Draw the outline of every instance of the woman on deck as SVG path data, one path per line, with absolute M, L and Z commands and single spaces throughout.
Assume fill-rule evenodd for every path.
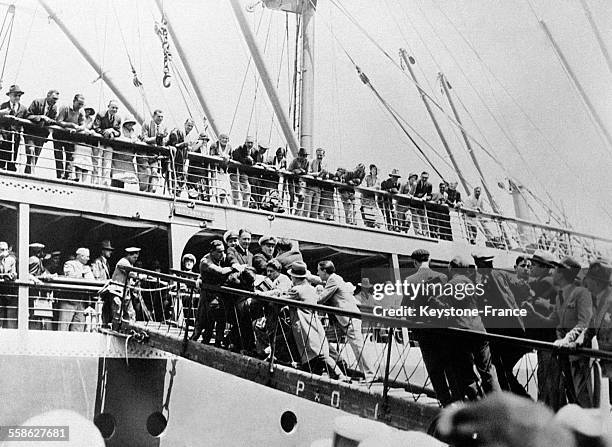
M 73 161 L 75 181 L 85 183 L 89 181 L 89 176 L 93 169 L 93 154 L 92 145 L 97 146 L 97 142 L 92 140 L 81 143 L 75 145 L 75 150 L 73 156 Z M 84 108 L 85 114 L 85 120 L 82 127 L 85 129 L 79 133 L 86 135 L 95 133 L 92 130 L 94 119 L 96 114 L 94 109 L 90 107 Z
M 138 181 L 134 164 L 135 151 L 126 145 L 122 147 L 113 149 L 111 171 L 111 186 L 120 188 L 124 188 L 125 183 L 137 183 Z M 136 132 L 134 128 L 136 121 L 132 118 L 126 118 L 122 124 L 122 135 L 116 139 L 119 141 L 123 141 L 135 144 L 139 144 Z
M 294 307 L 290 307 L 290 315 L 293 335 L 298 348 L 302 369 L 318 374 L 328 372 L 332 376 L 337 376 L 338 380 L 347 381 L 348 379 L 338 367 L 335 361 L 330 357 L 328 341 L 326 337 L 324 328 L 316 312 L 308 309 Z M 294 262 L 288 272 L 292 280 L 293 287 L 289 292 L 289 298 L 309 304 L 316 304 L 318 296 L 315 289 L 307 280 L 308 273 L 306 264 L 302 262 Z

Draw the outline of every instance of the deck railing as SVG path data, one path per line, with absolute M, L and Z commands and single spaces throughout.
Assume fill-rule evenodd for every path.
M 599 256 L 612 256 L 612 239 L 577 232 L 570 229 L 535 223 L 490 213 L 454 207 L 370 188 L 357 187 L 330 180 L 321 180 L 308 175 L 297 175 L 265 165 L 248 166 L 236 162 L 172 147 L 159 147 L 121 138 L 109 140 L 96 134 L 80 134 L 53 126 L 46 128 L 51 134 L 41 138 L 39 127 L 26 120 L 0 117 L 0 125 L 25 126 L 25 134 L 18 130 L 6 130 L 6 134 L 27 142 L 27 151 L 12 165 L 18 172 L 61 181 L 74 181 L 94 187 L 108 187 L 164 196 L 180 201 L 189 201 L 195 204 L 240 207 L 272 214 L 279 214 L 376 231 L 383 231 L 442 241 L 459 241 L 501 249 L 531 252 L 537 249 L 551 250 L 560 256 L 571 255 L 589 261 Z M 12 158 L 10 143 L 0 147 L 2 159 Z M 39 129 L 39 136 L 27 133 L 33 128 Z M 52 146 L 53 153 L 42 148 Z

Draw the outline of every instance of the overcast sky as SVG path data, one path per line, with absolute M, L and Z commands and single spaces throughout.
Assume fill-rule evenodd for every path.
M 437 81 L 438 71 L 445 72 L 466 128 L 497 159 L 495 163 L 476 146 L 475 150 L 485 169 L 487 180 L 506 213 L 514 214 L 508 193 L 497 186 L 510 173 L 547 201 L 546 189 L 565 210 L 574 228 L 610 236 L 612 151 L 597 130 L 535 17 L 544 19 L 604 123 L 612 133 L 612 77 L 578 0 L 366 0 L 335 0 L 346 8 L 367 32 L 398 63 L 398 48 L 406 48 L 416 59 L 415 71 L 422 85 L 450 115 L 450 109 Z M 412 134 L 447 180 L 457 178 L 412 82 L 328 0 L 319 0 L 316 22 L 316 49 L 315 146 L 325 147 L 332 166 L 354 167 L 358 162 L 377 163 L 384 178 L 392 168 L 399 167 L 405 181 L 409 172 L 433 171 L 422 158 L 358 77 L 342 46 L 369 77 L 386 101 L 416 130 Z M 229 133 L 233 143 L 238 146 L 249 132 L 274 147 L 284 144 L 267 99 L 251 63 L 245 78 L 249 55 L 228 2 L 216 0 L 164 1 L 164 8 L 178 34 L 218 126 Z M 131 56 L 152 108 L 163 107 L 170 125 L 180 125 L 189 114 L 174 77 L 172 88 L 164 89 L 161 84 L 163 74 L 162 49 L 152 23 L 161 17 L 153 0 L 109 0 L 97 2 L 48 0 L 51 6 L 142 113 L 143 101 L 133 84 L 127 53 Z M 85 94 L 89 104 L 98 110 L 114 95 L 99 82 L 93 84 L 96 74 L 34 0 L 19 0 L 2 88 L 17 82 L 24 91 L 25 104 L 53 87 L 60 89 L 62 102 L 69 102 L 76 91 Z M 289 17 L 290 39 L 285 43 L 285 14 L 258 8 L 249 15 L 273 78 L 278 81 L 280 95 L 288 110 L 290 75 L 286 57 L 293 58 L 293 18 Z M 457 130 L 439 110 L 435 113 L 469 182 L 478 185 L 478 178 Z M 587 0 L 607 47 L 612 48 L 612 1 Z M 198 108 L 190 103 L 200 124 Z

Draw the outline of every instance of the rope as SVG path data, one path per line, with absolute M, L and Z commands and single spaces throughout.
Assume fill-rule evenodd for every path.
M 8 52 L 10 47 L 10 43 L 12 38 L 12 33 L 14 21 L 14 13 L 15 9 L 13 4 L 7 10 L 1 27 L 0 28 L 0 34 L 4 33 L 4 35 L 1 43 L 0 44 L 0 50 L 4 46 L 5 40 L 7 43 L 3 60 L 2 69 L 0 73 L 0 87 L 1 89 L 4 76 L 5 70 L 8 57 Z M 4 26 L 10 13 L 11 17 L 8 25 L 8 29 L 4 32 Z

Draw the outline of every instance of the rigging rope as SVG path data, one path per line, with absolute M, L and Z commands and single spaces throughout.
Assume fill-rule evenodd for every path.
M 32 19 L 29 26 L 24 42 L 23 47 L 20 53 L 21 56 L 18 63 L 13 82 L 14 85 L 19 78 L 21 68 L 27 48 L 28 48 L 28 42 L 30 38 L 34 22 L 38 11 L 39 5 L 38 3 L 32 16 Z
M 1 27 L 0 28 L 0 34 L 4 34 L 4 35 L 0 44 L 0 52 L 4 46 L 5 41 L 7 42 L 5 51 L 3 59 L 2 68 L 0 74 L 0 88 L 2 88 L 2 84 L 4 79 L 4 75 L 11 41 L 14 22 L 15 12 L 15 5 L 10 5 L 7 10 Z M 10 14 L 10 20 L 6 31 L 5 33 L 4 28 L 6 21 Z

